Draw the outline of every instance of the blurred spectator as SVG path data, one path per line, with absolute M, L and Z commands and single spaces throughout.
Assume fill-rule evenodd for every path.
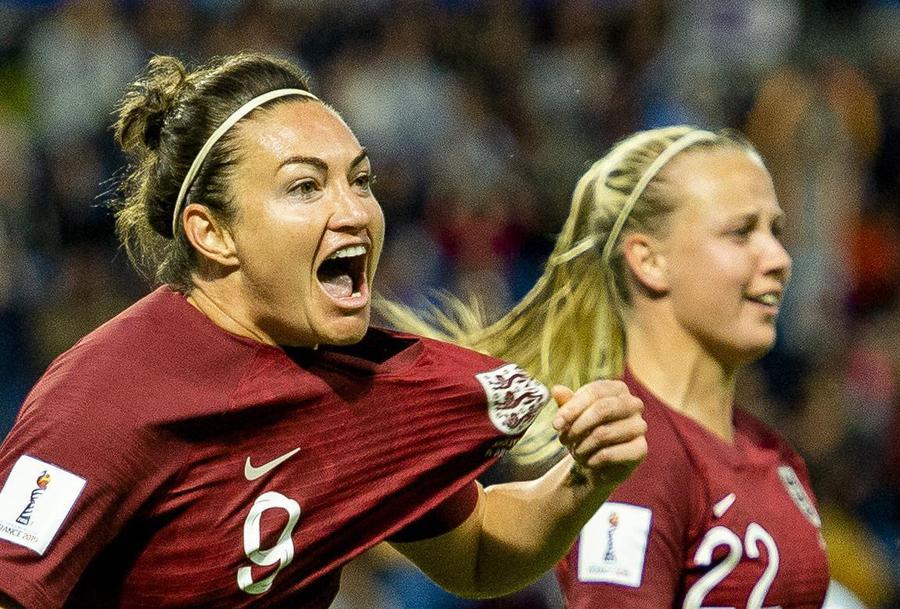
M 17 293 L 22 283 L 22 277 L 18 276 L 28 266 L 23 251 L 10 243 L 0 240 L 0 434 L 6 435 L 11 427 L 19 407 L 36 375 L 37 369 L 29 326 L 29 309 Z
M 788 219 L 784 239 L 794 261 L 791 285 L 783 302 L 781 318 L 785 341 L 794 350 L 811 357 L 824 350 L 827 343 L 841 340 L 842 325 L 828 322 L 842 315 L 851 287 L 849 245 L 852 227 L 858 223 L 864 200 L 866 180 L 879 133 L 878 105 L 871 84 L 859 70 L 836 58 L 824 58 L 815 69 L 806 71 L 793 67 L 781 68 L 763 81 L 757 101 L 748 118 L 747 132 L 767 160 L 780 200 Z
M 337 59 L 327 79 L 328 87 L 335 106 L 341 109 L 361 140 L 365 141 L 375 159 L 383 158 L 421 166 L 431 161 L 431 156 L 439 151 L 436 147 L 456 119 L 450 101 L 452 94 L 452 77 L 430 60 L 429 26 L 427 4 L 410 3 L 400 15 L 400 5 L 382 16 L 385 27 L 375 38 L 373 45 L 349 45 Z
M 196 52 L 196 43 L 193 25 L 196 17 L 188 0 L 154 0 L 139 3 L 134 15 L 135 22 L 134 29 L 137 40 L 147 54 L 174 55 L 183 59 L 191 58 Z
M 37 93 L 34 99 L 39 137 L 50 149 L 65 152 L 71 144 L 92 141 L 98 133 L 103 133 L 110 123 L 111 112 L 126 85 L 141 66 L 142 54 L 133 31 L 123 19 L 118 3 L 111 0 L 66 0 L 60 3 L 59 10 L 37 24 L 27 42 L 27 59 L 28 71 Z
M 63 251 L 58 261 L 56 280 L 50 289 L 52 296 L 31 314 L 36 354 L 41 368 L 46 367 L 58 354 L 74 345 L 80 338 L 103 323 L 128 306 L 133 300 L 133 295 L 123 292 L 123 282 L 113 278 L 113 268 L 108 262 L 110 254 L 107 250 L 87 245 Z

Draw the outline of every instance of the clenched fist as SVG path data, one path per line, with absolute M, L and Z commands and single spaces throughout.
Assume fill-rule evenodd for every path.
M 617 485 L 626 479 L 648 453 L 645 435 L 648 426 L 641 415 L 643 404 L 641 400 L 631 395 L 626 385 L 619 380 L 599 380 L 587 384 L 574 392 L 565 386 L 557 385 L 553 387 L 552 394 L 559 406 L 559 411 L 553 421 L 553 426 L 559 434 L 559 440 L 566 447 L 584 475 L 596 485 Z

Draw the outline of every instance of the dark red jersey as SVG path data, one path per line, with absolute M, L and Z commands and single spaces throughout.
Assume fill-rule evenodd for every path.
M 548 397 L 546 389 L 509 364 L 443 343 L 375 328 L 355 347 L 283 350 L 226 333 L 171 290 L 160 289 L 107 323 L 54 362 L 26 400 L 16 424 L 0 451 L 0 589 L 27 607 L 327 607 L 336 593 L 342 564 L 392 535 L 405 541 L 439 534 L 459 524 L 474 507 L 474 478 L 519 437 Z
M 584 528 L 573 549 L 557 570 L 569 609 L 685 609 L 716 608 L 753 609 L 820 609 L 830 578 L 819 519 L 804 463 L 798 455 L 769 428 L 742 410 L 734 411 L 734 443 L 725 442 L 694 420 L 666 406 L 629 375 L 625 376 L 631 392 L 645 401 L 644 417 L 648 424 L 648 457 Z

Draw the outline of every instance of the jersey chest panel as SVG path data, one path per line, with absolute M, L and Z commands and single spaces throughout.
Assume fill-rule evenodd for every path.
M 483 390 L 474 377 L 446 378 L 435 372 L 433 377 L 379 379 L 377 390 L 363 391 L 329 387 L 314 399 L 298 405 L 273 396 L 265 404 L 240 406 L 221 421 L 180 421 L 168 431 L 182 438 L 190 461 L 144 521 L 153 536 L 127 570 L 124 589 L 128 607 L 207 606 L 278 606 L 282 598 L 311 607 L 329 605 L 342 564 L 418 517 L 458 489 L 492 461 L 490 457 L 506 439 L 489 421 Z
M 737 467 L 714 462 L 707 454 L 700 459 L 708 492 L 708 506 L 697 506 L 698 520 L 691 533 L 691 542 L 687 550 L 683 596 L 679 605 L 685 609 L 698 609 L 702 607 L 727 607 L 757 609 L 765 607 L 800 608 L 818 608 L 822 603 L 821 591 L 827 588 L 828 573 L 823 544 L 811 503 L 807 506 L 793 497 L 784 478 L 799 481 L 793 467 L 775 460 L 768 463 L 745 464 Z

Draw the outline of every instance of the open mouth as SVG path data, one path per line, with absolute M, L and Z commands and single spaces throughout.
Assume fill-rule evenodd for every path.
M 338 249 L 322 262 L 317 271 L 317 277 L 325 292 L 339 303 L 354 304 L 350 301 L 367 298 L 366 271 L 368 246 L 361 244 L 355 244 Z

